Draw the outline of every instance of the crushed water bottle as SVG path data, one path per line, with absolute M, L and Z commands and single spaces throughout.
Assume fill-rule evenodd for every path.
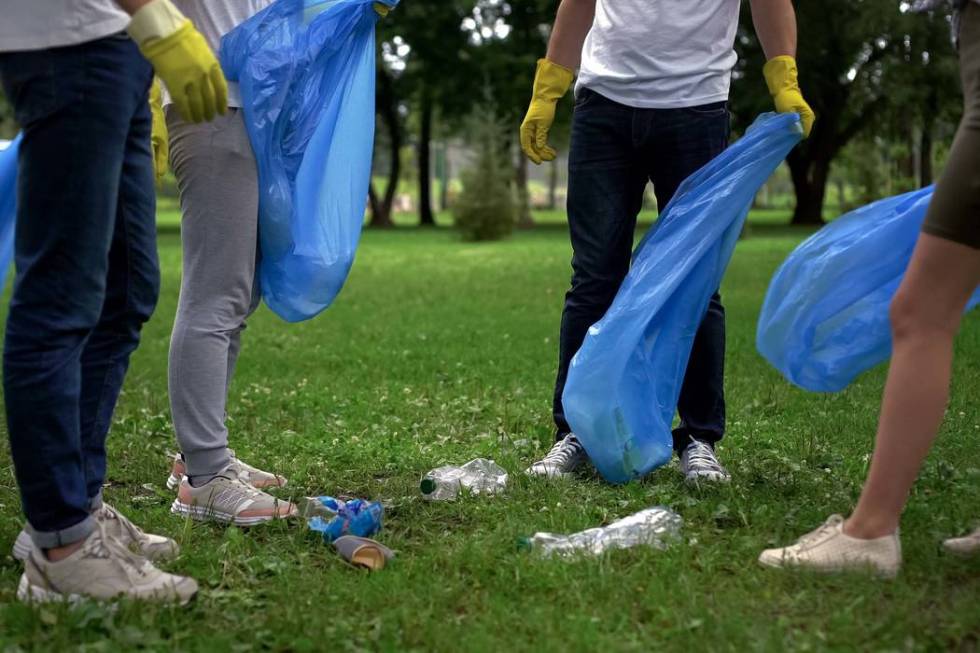
M 597 556 L 609 550 L 630 548 L 637 546 L 648 546 L 658 549 L 665 549 L 671 541 L 679 536 L 682 523 L 681 517 L 665 507 L 653 507 L 641 511 L 600 528 L 594 528 L 568 535 L 539 532 L 528 538 L 524 538 L 520 543 L 521 548 L 536 550 L 546 557 L 554 556 L 567 557 L 577 555 L 590 555 Z
M 426 500 L 439 501 L 455 500 L 463 489 L 473 494 L 494 494 L 506 488 L 508 473 L 492 460 L 479 458 L 469 462 L 462 466 L 445 466 L 432 470 L 421 479 L 420 486 L 421 493 Z
M 344 535 L 353 535 L 361 537 L 369 537 L 381 530 L 384 511 L 383 505 L 379 502 L 372 502 L 361 499 L 342 500 L 327 496 L 309 497 L 299 502 L 300 514 L 307 519 L 308 528 L 321 534 L 324 540 L 329 543 Z

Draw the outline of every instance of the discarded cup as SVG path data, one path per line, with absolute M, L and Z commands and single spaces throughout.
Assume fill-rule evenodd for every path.
M 479 458 L 469 462 L 462 466 L 445 466 L 432 470 L 421 479 L 420 490 L 424 499 L 432 501 L 447 501 L 456 499 L 463 489 L 473 494 L 494 494 L 506 489 L 508 473 L 492 460 Z
M 671 541 L 679 536 L 682 520 L 680 516 L 665 507 L 652 507 L 613 522 L 605 527 L 593 528 L 569 535 L 541 532 L 535 534 L 529 538 L 523 538 L 519 544 L 520 548 L 537 551 L 546 557 L 554 556 L 569 557 L 576 555 L 588 555 L 597 556 L 609 550 L 631 548 L 637 546 L 648 546 L 658 549 L 665 549 Z
M 310 530 L 321 533 L 324 540 L 329 543 L 344 535 L 353 535 L 361 537 L 370 537 L 381 529 L 384 509 L 380 502 L 370 502 L 360 499 L 346 501 L 327 496 L 311 497 L 300 503 L 300 513 L 308 519 L 308 526 Z
M 333 544 L 338 553 L 350 564 L 373 571 L 379 571 L 384 568 L 387 563 L 395 557 L 395 553 L 387 547 L 369 538 L 346 535 L 336 539 Z

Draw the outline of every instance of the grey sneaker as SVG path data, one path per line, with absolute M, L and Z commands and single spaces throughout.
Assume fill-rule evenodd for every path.
M 965 536 L 957 538 L 951 538 L 944 541 L 943 546 L 948 553 L 965 557 L 980 554 L 980 528 L 978 528 L 971 533 Z
M 260 470 L 237 458 L 234 451 L 229 449 L 232 459 L 231 466 L 234 472 L 240 476 L 246 482 L 259 489 L 282 487 L 287 486 L 287 479 L 283 476 Z M 186 476 L 186 466 L 180 453 L 174 455 L 171 471 L 166 482 L 166 487 L 171 490 L 175 490 Z
M 526 470 L 526 474 L 532 476 L 542 476 L 550 478 L 568 477 L 572 475 L 578 468 L 589 460 L 587 453 L 575 435 L 570 433 L 561 440 L 557 441 L 547 455 L 542 459 L 534 463 Z
M 138 556 L 106 533 L 102 522 L 97 522 L 96 528 L 76 551 L 63 560 L 52 562 L 40 551 L 33 548 L 25 561 L 25 567 L 17 592 L 18 599 L 24 602 L 46 602 L 59 601 L 76 602 L 84 599 L 107 600 L 121 598 L 187 604 L 196 594 L 199 586 L 193 579 L 165 573 L 144 558 Z
M 108 504 L 103 502 L 102 506 L 94 515 L 103 526 L 107 535 L 139 555 L 153 561 L 159 561 L 174 557 L 179 553 L 179 547 L 175 541 L 166 537 L 145 532 Z M 13 548 L 13 557 L 20 561 L 26 561 L 34 547 L 31 539 L 26 530 L 21 530 L 16 539 Z
M 245 482 L 229 468 L 225 472 L 199 487 L 193 487 L 187 480 L 181 481 L 177 497 L 170 508 L 172 513 L 202 521 L 218 521 L 243 526 L 250 526 L 269 521 L 288 518 L 298 514 L 296 507 L 290 502 L 282 501 L 260 490 Z
M 693 484 L 703 481 L 722 483 L 729 483 L 730 475 L 719 462 L 712 446 L 702 441 L 691 438 L 691 442 L 682 452 L 680 456 L 680 466 L 686 482 Z

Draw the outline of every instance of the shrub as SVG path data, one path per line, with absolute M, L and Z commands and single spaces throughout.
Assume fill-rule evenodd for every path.
M 509 160 L 509 131 L 490 102 L 468 119 L 466 132 L 471 138 L 470 142 L 475 156 L 472 164 L 461 173 L 462 189 L 453 206 L 454 224 L 466 241 L 499 240 L 511 234 L 514 228 L 516 219 L 516 204 L 513 185 L 514 172 Z

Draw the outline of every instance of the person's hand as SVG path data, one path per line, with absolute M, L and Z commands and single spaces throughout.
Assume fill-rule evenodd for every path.
M 189 20 L 168 0 L 152 0 L 133 15 L 128 31 L 167 88 L 174 104 L 182 117 L 189 122 L 200 122 L 213 119 L 216 114 L 224 114 L 227 109 L 227 84 L 218 62 L 203 37 Z
M 155 177 L 158 185 L 168 169 L 169 148 L 169 140 L 167 127 L 162 105 L 162 98 L 159 80 L 154 77 L 149 96 L 149 101 L 152 117 L 152 130 L 151 141 L 153 156 Z
M 373 5 L 375 11 L 382 17 L 386 17 L 391 9 L 388 5 L 386 5 L 380 2 L 375 2 Z
M 548 144 L 548 134 L 555 118 L 557 102 L 569 90 L 575 74 L 569 69 L 545 59 L 539 59 L 537 66 L 530 106 L 520 129 L 520 140 L 522 150 L 533 163 L 539 164 L 543 161 L 553 161 L 556 157 L 558 152 Z
M 775 57 L 767 62 L 763 68 L 763 72 L 769 91 L 773 98 L 776 110 L 780 113 L 794 112 L 799 114 L 805 138 L 809 136 L 815 119 L 815 114 L 803 97 L 798 82 L 798 75 L 796 62 L 794 58 L 787 55 Z

